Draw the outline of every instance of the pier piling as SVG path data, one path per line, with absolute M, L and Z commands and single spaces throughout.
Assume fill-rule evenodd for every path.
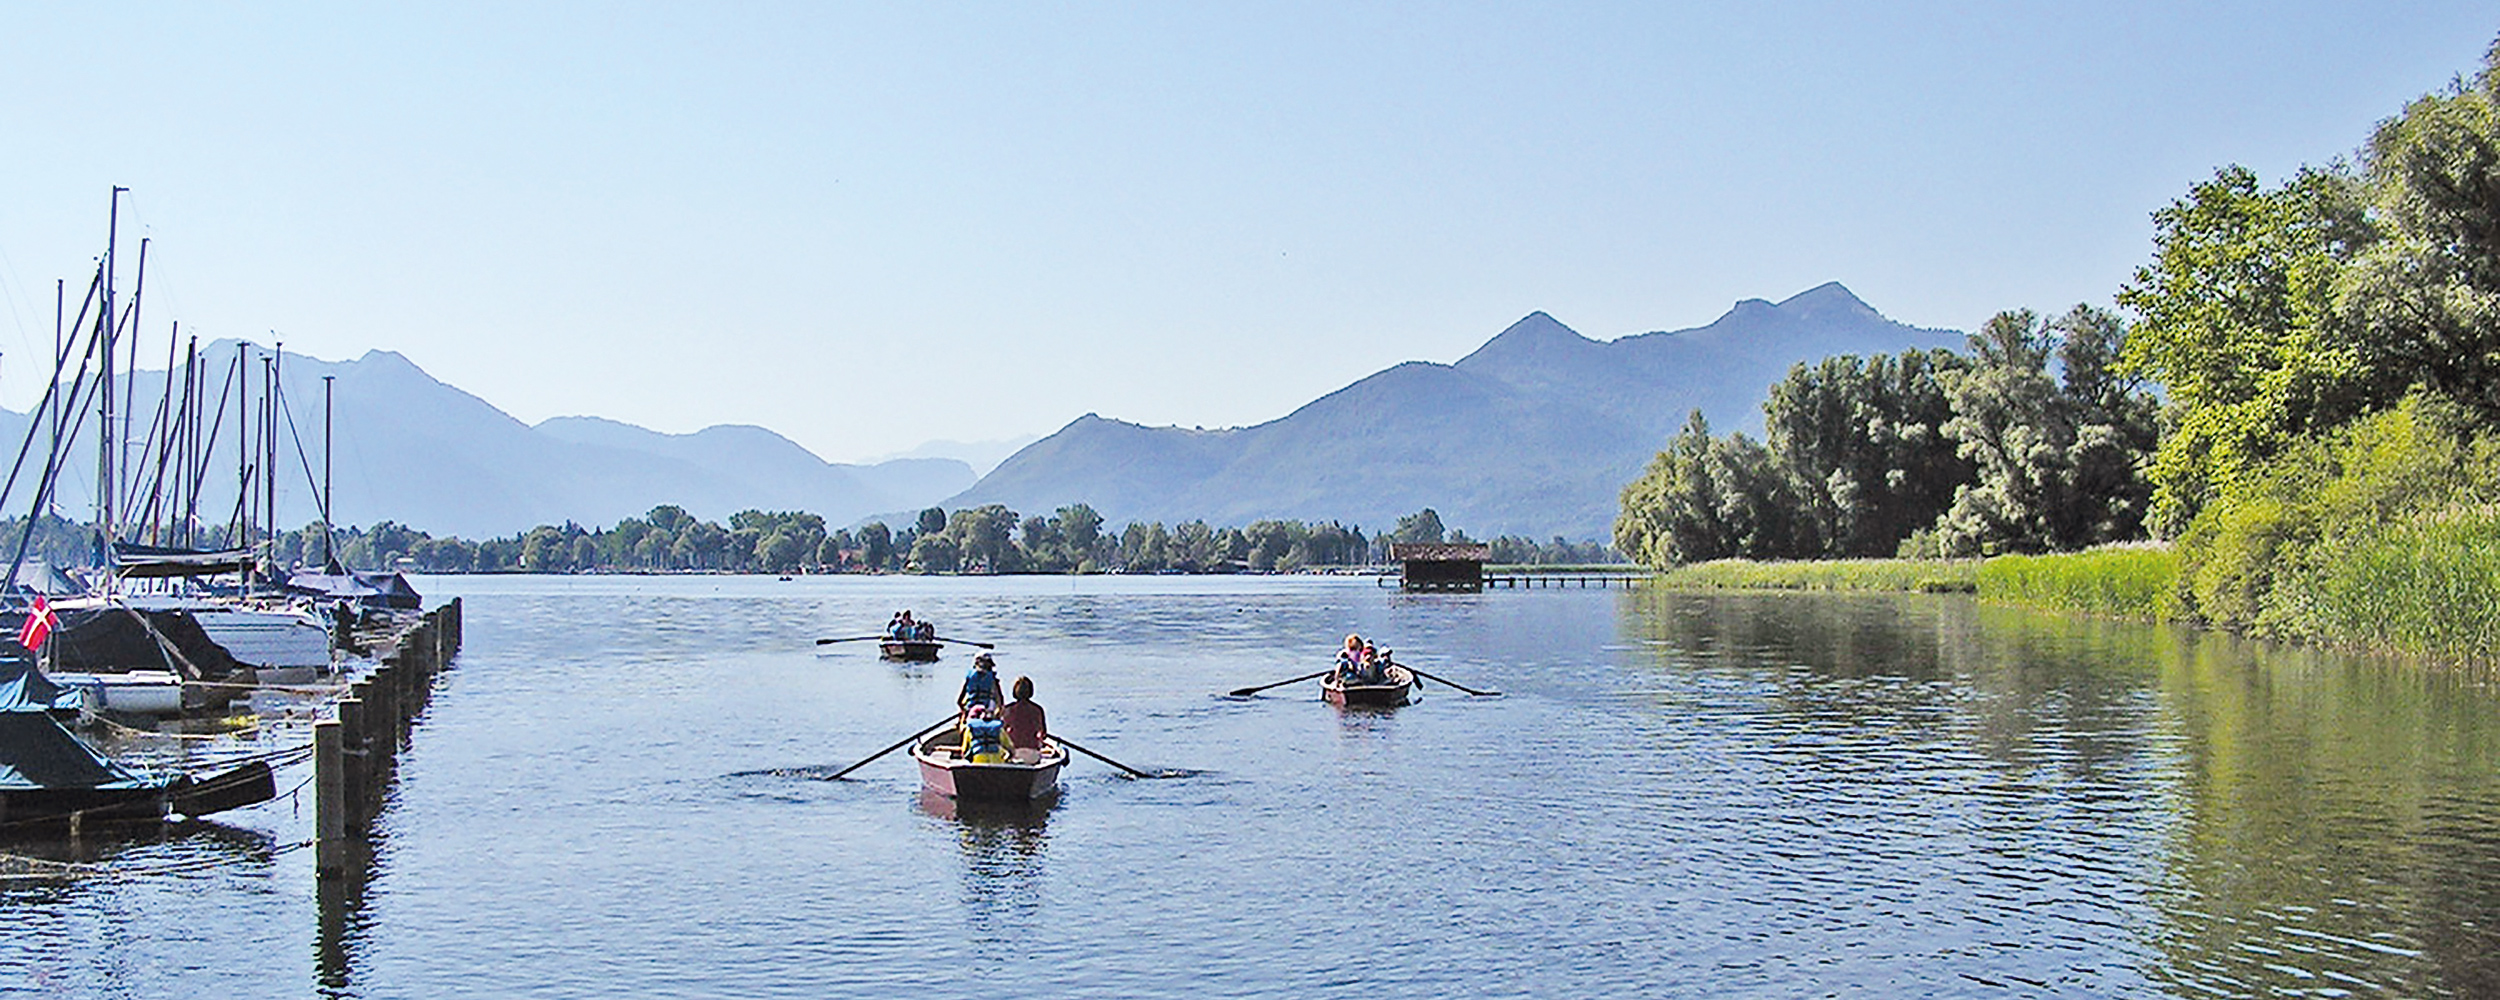
M 355 875 L 354 848 L 381 810 L 384 790 L 395 769 L 396 758 L 430 696 L 432 679 L 458 654 L 461 632 L 461 602 L 456 598 L 424 616 L 421 623 L 400 635 L 394 647 L 378 659 L 375 670 L 350 685 L 345 696 L 334 704 L 334 717 L 315 723 L 316 870 L 323 879 L 347 878 Z

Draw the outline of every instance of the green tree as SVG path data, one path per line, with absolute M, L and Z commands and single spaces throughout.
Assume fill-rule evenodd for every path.
M 1446 529 L 1438 513 L 1433 508 L 1427 507 L 1414 514 L 1401 517 L 1389 537 L 1390 541 L 1405 543 L 1436 543 L 1444 541 Z
M 858 535 L 864 564 L 870 571 L 880 571 L 890 569 L 894 554 L 892 532 L 883 522 L 871 522 L 861 526 Z
M 1937 537 L 1947 554 L 1967 555 L 2072 549 L 2139 536 L 2148 496 L 2137 470 L 2153 444 L 2153 403 L 2106 368 L 2124 327 L 2114 315 L 2081 304 L 2057 321 L 2042 325 L 2028 309 L 1999 313 L 1970 338 L 1974 365 L 1942 376 L 1954 416 L 1943 428 L 1975 470 L 1975 477 L 1957 490 L 1951 509 L 1936 523 Z M 2061 357 L 2067 370 L 2062 384 L 2047 371 L 2051 355 Z
M 1974 469 L 1941 430 L 1953 413 L 1939 376 L 1968 368 L 1969 360 L 1946 350 L 1863 357 L 1843 355 L 1793 367 L 1784 381 L 1774 385 L 1764 405 L 1766 443 L 1793 479 L 1823 556 L 1891 556 L 1911 533 L 1929 527 L 1952 503 L 1956 488 L 1971 480 Z
M 2482 424 L 2500 424 L 2500 43 L 2493 44 L 2476 76 L 2410 103 L 2401 114 L 2380 124 L 2368 143 L 2363 160 L 2370 205 L 2383 237 L 2361 248 L 2334 282 L 2333 326 L 2371 377 L 2372 403 L 2380 409 L 2391 405 L 2414 384 L 2469 409 Z
M 921 535 L 913 545 L 910 555 L 910 566 L 924 573 L 955 573 L 961 564 L 959 550 L 954 540 L 944 533 Z
M 1769 450 L 1741 433 L 1713 438 L 1705 417 L 1695 409 L 1682 430 L 1655 456 L 1643 475 L 1625 488 L 1614 530 L 1614 547 L 1642 563 L 1662 567 L 1729 557 L 1792 558 L 1821 550 L 1795 486 Z
M 2376 238 L 2353 177 L 2341 169 L 2305 170 L 2280 188 L 2263 190 L 2252 172 L 2234 165 L 2156 214 L 2155 259 L 2137 271 L 2116 299 L 2137 317 L 2120 354 L 2120 371 L 2159 382 L 2168 394 L 2170 427 L 2147 474 L 2155 490 L 2150 524 L 2159 534 L 2174 534 L 2220 492 L 2251 481 L 2266 460 L 2306 434 L 2343 423 L 2386 395 L 2370 378 L 2363 352 L 2326 325 L 2341 263 Z

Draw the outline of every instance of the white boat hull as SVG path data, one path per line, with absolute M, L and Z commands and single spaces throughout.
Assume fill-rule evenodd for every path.
M 55 683 L 78 692 L 81 710 L 144 715 L 177 715 L 183 712 L 183 681 L 178 675 L 164 671 L 132 671 L 121 673 L 47 673 L 47 677 Z

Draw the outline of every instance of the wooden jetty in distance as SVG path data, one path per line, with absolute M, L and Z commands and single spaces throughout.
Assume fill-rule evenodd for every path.
M 1531 567 L 1519 567 L 1523 572 L 1496 572 L 1484 577 L 1484 586 L 1488 588 L 1528 589 L 1537 588 L 1573 588 L 1578 589 L 1620 587 L 1629 589 L 1650 579 L 1652 575 L 1645 570 L 1597 570 L 1593 571 L 1537 570 Z
M 1650 578 L 1648 570 L 1637 567 L 1586 569 L 1558 567 L 1509 566 L 1489 571 L 1490 545 L 1478 543 L 1391 543 L 1390 554 L 1401 566 L 1397 585 L 1402 592 L 1451 593 L 1479 593 L 1489 588 L 1523 589 L 1631 587 Z

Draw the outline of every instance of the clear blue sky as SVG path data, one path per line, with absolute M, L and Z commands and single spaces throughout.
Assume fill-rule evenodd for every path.
M 0 13 L 0 405 L 25 410 L 38 391 L 55 277 L 81 282 L 102 244 L 107 187 L 128 185 L 125 234 L 152 236 L 148 334 L 161 346 L 166 322 L 337 360 L 387 348 L 526 420 L 590 413 L 678 433 L 717 423 L 761 423 L 837 461 L 900 450 L 931 438 L 978 440 L 1047 432 L 1086 411 L 1147 423 L 1219 426 L 1260 422 L 1377 369 L 1408 359 L 1452 361 L 1532 309 L 1600 338 L 1704 324 L 1742 297 L 1778 298 L 1836 279 L 1892 317 L 1968 329 L 1999 309 L 2104 302 L 2149 251 L 2149 214 L 2221 165 L 2242 162 L 2268 178 L 2347 154 L 2405 101 L 2475 69 L 2500 26 L 2489 3 L 802 4 L 10 4 Z

